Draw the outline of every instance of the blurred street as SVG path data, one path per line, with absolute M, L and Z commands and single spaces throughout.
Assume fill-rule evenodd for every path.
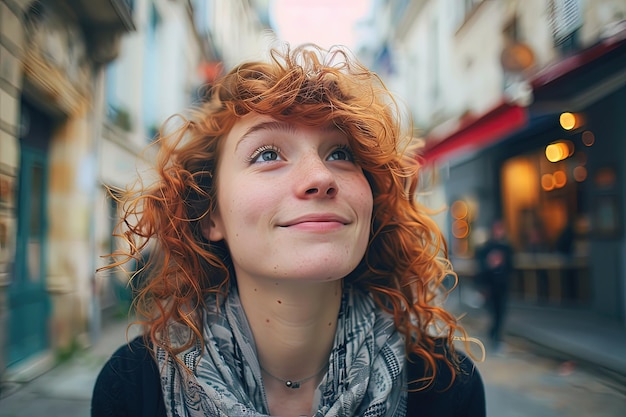
M 571 329 L 548 316 L 544 318 L 534 316 L 524 309 L 514 308 L 510 311 L 504 346 L 497 352 L 490 351 L 488 344 L 486 360 L 478 365 L 485 383 L 488 416 L 507 417 L 531 416 L 536 417 L 577 417 L 581 416 L 608 417 L 623 416 L 626 411 L 626 374 L 618 374 L 597 365 L 603 361 L 588 362 L 582 348 L 576 349 L 577 334 L 572 334 Z M 623 341 L 609 336 L 610 327 L 605 338 L 596 338 L 595 334 L 587 335 L 586 340 L 599 348 L 593 353 L 599 358 L 606 358 L 624 351 Z M 468 314 L 464 320 L 471 335 L 484 341 L 488 323 L 486 313 L 481 309 L 465 310 Z M 563 343 L 562 350 L 550 348 L 550 340 L 539 339 L 541 343 L 525 338 L 530 334 L 527 328 L 532 327 L 540 334 L 542 329 L 540 322 L 551 327 L 555 342 Z M 603 323 L 597 322 L 598 334 L 602 334 Z M 523 333 L 526 337 L 516 335 Z
M 485 380 L 488 416 L 509 417 L 527 416 L 540 417 L 565 417 L 592 416 L 614 417 L 623 416 L 626 409 L 626 394 L 625 387 L 587 367 L 581 367 L 572 361 L 561 361 L 539 354 L 524 339 L 511 339 L 501 354 L 488 356 L 485 362 L 478 365 Z
M 48 417 L 85 417 L 90 415 L 90 404 L 93 386 L 101 368 L 109 357 L 126 339 L 126 333 L 127 321 L 122 319 L 110 319 L 103 327 L 98 343 L 90 348 L 76 354 L 66 362 L 62 363 L 43 375 L 27 383 L 21 383 L 13 382 L 3 387 L 3 392 L 0 401 L 0 416 L 4 417 L 15 416 L 27 416 L 44 415 Z M 137 334 L 136 328 L 132 327 L 129 331 L 129 340 Z
M 496 354 L 488 352 L 486 360 L 478 365 L 485 382 L 488 412 L 489 417 L 513 417 L 522 416 L 545 417 L 614 417 L 623 416 L 626 409 L 626 375 L 610 376 L 591 364 L 568 357 L 562 353 L 538 345 L 518 336 L 509 334 L 502 350 Z M 21 384 L 15 383 L 6 387 L 0 403 L 0 417 L 23 417 L 43 414 L 48 417 L 68 417 L 89 416 L 91 391 L 99 370 L 109 356 L 125 339 L 126 321 L 116 320 L 105 325 L 99 342 L 91 348 L 79 353 L 69 360 L 29 383 Z M 481 338 L 486 324 L 486 317 L 480 309 L 469 310 L 464 322 L 471 335 Z M 610 355 L 611 346 L 607 346 L 604 352 L 598 351 L 598 355 Z M 511 322 L 515 321 L 520 313 L 515 309 L 511 314 Z M 137 333 L 131 328 L 130 338 Z M 567 332 L 567 328 L 561 328 L 563 333 Z M 454 306 L 456 310 L 464 307 Z
M 118 220 L 127 207 L 116 197 L 130 184 L 150 184 L 160 138 L 169 144 L 170 116 L 210 99 L 216 80 L 246 59 L 265 59 L 269 48 L 282 42 L 344 45 L 396 95 L 397 107 L 412 129 L 407 135 L 422 144 L 418 200 L 430 209 L 448 244 L 450 257 L 461 283 L 477 283 L 480 271 L 477 257 L 494 220 L 503 220 L 514 255 L 510 284 L 510 311 L 506 318 L 504 347 L 477 364 L 485 381 L 489 417 L 626 416 L 626 139 L 626 0 L 466 0 L 453 3 L 443 0 L 352 1 L 90 0 L 0 0 L 0 416 L 89 416 L 92 388 L 103 363 L 127 340 L 125 319 L 100 318 L 130 299 L 127 270 L 105 269 L 117 247 Z M 470 335 L 487 341 L 488 318 L 471 292 L 459 287 L 447 306 L 462 319 Z M 95 344 L 85 348 L 85 330 L 102 329 Z

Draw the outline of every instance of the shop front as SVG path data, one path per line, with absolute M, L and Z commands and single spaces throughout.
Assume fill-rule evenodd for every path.
M 626 287 L 624 223 L 626 132 L 626 44 L 623 38 L 600 43 L 538 74 L 532 82 L 534 103 L 523 109 L 508 106 L 506 114 L 510 117 L 515 114 L 524 115 L 514 120 L 499 117 L 492 112 L 460 130 L 429 151 L 435 158 L 447 160 L 446 198 L 450 208 L 448 223 L 451 258 L 463 283 L 469 283 L 476 273 L 473 257 L 476 249 L 486 237 L 489 224 L 496 218 L 504 219 L 516 254 L 512 289 L 515 300 L 528 305 L 591 310 L 624 323 L 626 315 Z M 454 137 L 464 136 L 458 146 L 452 146 Z M 480 144 L 471 149 L 466 146 L 469 142 Z

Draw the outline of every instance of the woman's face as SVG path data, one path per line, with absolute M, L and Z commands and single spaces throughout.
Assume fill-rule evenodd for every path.
M 217 170 L 217 208 L 208 231 L 208 238 L 213 241 L 226 240 L 238 278 L 250 277 L 255 278 L 315 280 L 333 280 L 343 278 L 356 267 L 364 255 L 369 238 L 373 204 L 372 191 L 360 167 L 354 163 L 346 135 L 334 127 L 314 128 L 280 122 L 268 116 L 248 114 L 237 122 L 224 140 Z

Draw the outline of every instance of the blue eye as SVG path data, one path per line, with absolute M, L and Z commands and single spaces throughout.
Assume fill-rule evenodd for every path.
M 332 151 L 328 158 L 330 160 L 354 161 L 354 156 L 352 152 L 349 147 L 345 146 L 341 146 Z
M 278 147 L 271 145 L 266 145 L 259 148 L 250 156 L 249 161 L 252 162 L 270 162 L 280 160 L 280 150 Z

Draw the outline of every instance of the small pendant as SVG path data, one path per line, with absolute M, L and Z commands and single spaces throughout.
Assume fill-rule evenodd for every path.
M 300 383 L 296 381 L 297 382 L 295 382 L 288 380 L 285 382 L 286 387 L 293 389 L 297 389 L 300 388 Z

